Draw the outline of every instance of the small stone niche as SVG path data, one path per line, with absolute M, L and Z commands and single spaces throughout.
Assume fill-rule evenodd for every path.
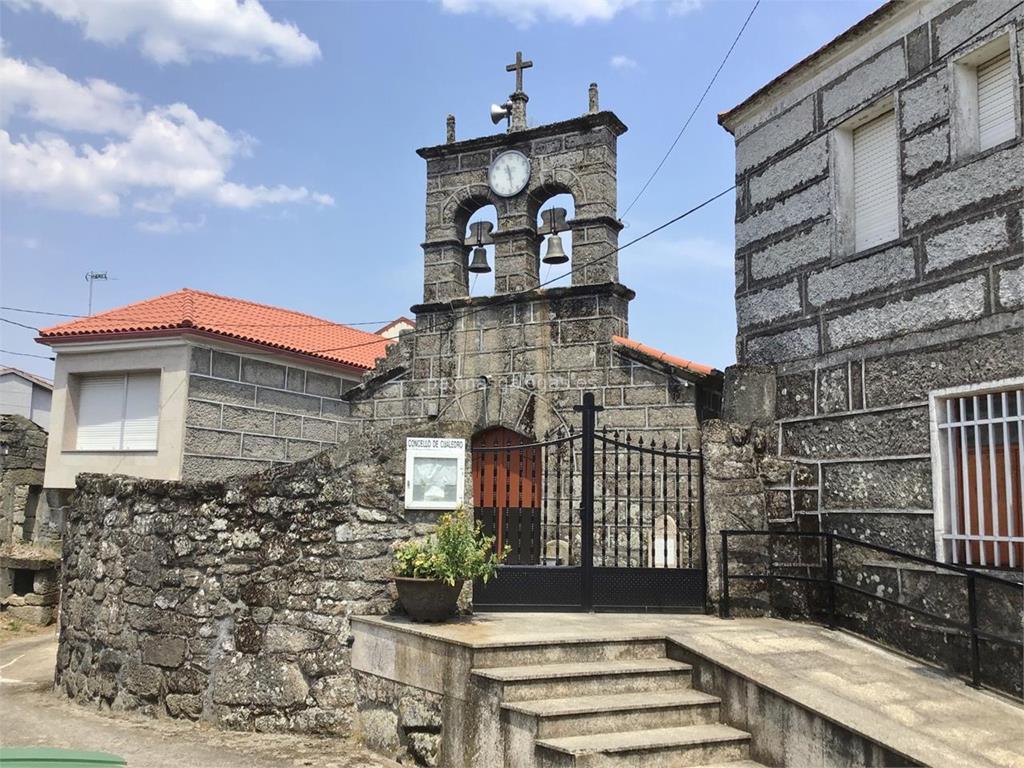
M 47 625 L 55 621 L 59 599 L 59 555 L 45 550 L 36 550 L 29 552 L 16 552 L 0 553 L 0 610 L 5 616 L 33 624 Z

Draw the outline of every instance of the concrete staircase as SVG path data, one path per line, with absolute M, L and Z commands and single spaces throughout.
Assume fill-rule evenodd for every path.
M 664 641 L 640 640 L 595 643 L 589 642 L 497 648 L 476 658 L 471 676 L 499 704 L 505 768 L 606 768 L 650 766 L 676 767 L 759 768 L 759 764 L 749 760 L 749 734 L 720 723 L 719 699 L 691 688 L 691 667 L 667 657 Z

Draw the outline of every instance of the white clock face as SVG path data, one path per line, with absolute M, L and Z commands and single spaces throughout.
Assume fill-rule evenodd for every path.
M 492 163 L 488 173 L 488 179 L 490 187 L 494 193 L 504 197 L 511 197 L 523 190 L 529 181 L 530 173 L 530 161 L 525 155 L 517 151 L 508 151 L 498 156 Z

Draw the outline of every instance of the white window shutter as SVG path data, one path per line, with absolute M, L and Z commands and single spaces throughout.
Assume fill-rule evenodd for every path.
M 855 250 L 859 251 L 895 239 L 899 232 L 898 201 L 899 170 L 895 113 L 889 112 L 853 130 L 853 170 Z
M 1010 52 L 1006 51 L 977 67 L 978 124 L 979 128 L 979 148 L 983 150 L 1014 138 L 1015 132 L 1014 98 L 1010 56 Z
M 127 392 L 125 400 L 124 428 L 122 449 L 127 450 L 156 450 L 159 415 L 159 389 L 160 377 L 158 373 L 129 373 L 127 379 Z
M 79 401 L 77 419 L 76 450 L 118 450 L 121 444 L 125 378 L 123 374 L 112 376 L 89 376 L 81 379 L 78 392 Z

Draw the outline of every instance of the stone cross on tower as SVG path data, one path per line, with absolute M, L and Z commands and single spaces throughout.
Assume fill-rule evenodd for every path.
M 533 67 L 533 62 L 529 60 L 523 61 L 522 51 L 516 51 L 516 62 L 506 65 L 506 72 L 515 72 L 516 78 L 515 91 L 509 97 L 511 108 L 508 132 L 513 132 L 527 129 L 526 111 L 527 95 L 523 89 L 523 70 Z

